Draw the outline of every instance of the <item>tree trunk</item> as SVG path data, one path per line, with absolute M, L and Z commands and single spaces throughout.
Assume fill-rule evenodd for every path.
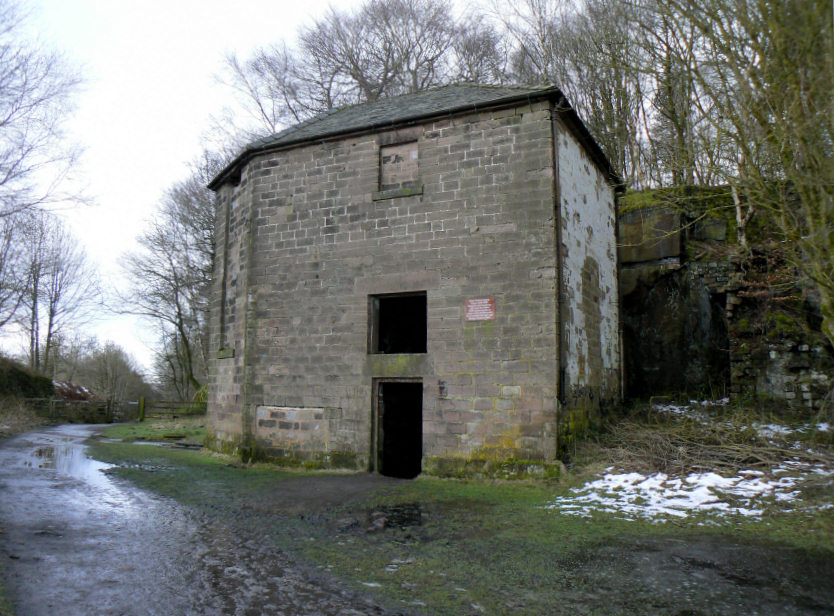
M 822 331 L 828 339 L 830 344 L 834 347 L 834 295 L 831 290 L 821 286 L 819 287 L 821 298 L 821 312 L 823 320 L 822 323 Z

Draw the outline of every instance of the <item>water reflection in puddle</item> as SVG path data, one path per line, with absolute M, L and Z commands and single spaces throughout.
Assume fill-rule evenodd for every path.
M 54 469 L 60 475 L 76 478 L 98 487 L 109 487 L 109 479 L 101 472 L 113 466 L 97 461 L 86 455 L 86 447 L 67 438 L 63 438 L 51 445 L 39 446 L 23 455 L 19 462 L 24 466 L 33 468 Z

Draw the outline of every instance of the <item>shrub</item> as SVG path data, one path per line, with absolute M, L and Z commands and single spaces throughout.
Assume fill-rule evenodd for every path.
M 17 396 L 25 398 L 47 398 L 54 395 L 54 386 L 51 379 L 38 374 L 15 361 L 5 358 L 0 358 L 0 396 Z

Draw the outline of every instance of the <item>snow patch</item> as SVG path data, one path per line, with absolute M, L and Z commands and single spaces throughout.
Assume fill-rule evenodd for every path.
M 812 465 L 798 461 L 788 461 L 774 469 L 770 475 L 757 470 L 743 470 L 733 477 L 726 477 L 710 472 L 689 475 L 683 478 L 672 478 L 663 473 L 648 475 L 637 473 L 607 473 L 601 478 L 571 490 L 571 495 L 556 498 L 547 508 L 557 510 L 565 514 L 590 517 L 595 511 L 623 515 L 628 519 L 640 518 L 654 520 L 672 517 L 683 518 L 698 512 L 712 512 L 723 515 L 761 516 L 768 502 L 790 503 L 800 494 L 796 489 L 804 474 L 833 475 L 834 471 L 821 465 Z
M 785 426 L 777 424 L 766 424 L 762 425 L 754 425 L 754 428 L 759 435 L 766 438 L 782 437 L 790 434 L 794 431 Z

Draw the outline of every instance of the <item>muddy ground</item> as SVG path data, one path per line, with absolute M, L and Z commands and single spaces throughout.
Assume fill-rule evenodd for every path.
M 96 427 L 64 426 L 35 432 L 0 444 L 0 550 L 7 591 L 19 614 L 570 614 L 756 615 L 834 614 L 834 554 L 827 549 L 757 538 L 752 532 L 650 526 L 610 520 L 584 520 L 542 511 L 538 504 L 548 492 L 545 486 L 426 480 L 406 482 L 368 474 L 292 474 L 239 466 L 145 445 L 129 451 L 99 442 L 96 454 L 120 465 L 112 468 L 86 458 L 83 441 Z
M 173 500 L 159 497 L 100 472 L 108 466 L 87 458 L 83 442 L 98 428 L 90 426 L 66 425 L 25 434 L 0 444 L 0 549 L 6 592 L 16 615 L 59 614 L 85 616 L 100 614 L 138 615 L 161 614 L 385 614 L 372 600 L 363 598 L 297 563 L 288 554 L 264 541 L 255 526 L 179 505 Z

